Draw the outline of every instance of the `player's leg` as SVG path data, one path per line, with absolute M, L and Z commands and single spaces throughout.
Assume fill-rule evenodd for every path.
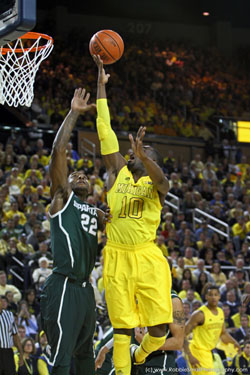
M 115 329 L 114 327 L 114 332 L 113 339 L 114 337 L 113 356 L 113 360 L 115 368 L 116 374 L 120 374 L 121 373 L 125 375 L 129 375 L 131 372 L 131 366 L 130 349 L 132 329 Z
M 44 289 L 41 296 L 41 305 L 42 325 L 48 339 L 48 347 L 46 350 L 46 354 L 49 358 L 49 364 L 53 366 L 52 371 L 52 375 L 68 375 L 70 371 L 71 360 L 77 337 L 77 325 L 76 321 L 79 317 L 75 316 L 75 312 L 78 301 L 72 292 L 72 284 L 69 283 L 67 278 L 60 275 L 52 275 Z
M 79 297 L 78 306 L 78 310 L 81 311 L 84 316 L 84 321 L 83 321 L 79 331 L 74 351 L 74 359 L 75 365 L 76 375 L 94 375 L 95 371 L 95 363 L 93 343 L 93 339 L 95 328 L 96 323 L 95 300 L 93 289 L 90 284 L 84 289 L 84 293 Z
M 138 264 L 140 264 L 140 272 L 138 276 L 137 289 L 136 296 L 138 300 L 138 307 L 141 326 L 148 326 L 148 332 L 144 337 L 142 342 L 138 348 L 134 351 L 134 358 L 137 364 L 143 363 L 148 355 L 159 348 L 164 344 L 166 335 L 166 323 L 172 322 L 171 283 L 172 285 L 171 273 L 167 261 L 158 248 L 154 245 L 151 245 L 144 248 L 142 252 L 137 252 L 138 260 Z
M 114 341 L 113 358 L 116 374 L 121 373 L 124 375 L 130 375 L 131 366 L 130 351 L 129 351 L 131 339 L 131 329 L 139 325 L 139 321 L 137 307 L 135 297 L 135 286 L 137 275 L 137 266 L 134 262 L 134 253 L 124 248 L 118 249 L 111 246 L 106 246 L 104 253 L 104 267 L 103 274 L 104 278 L 105 294 L 110 320 L 114 329 Z
M 157 325 L 152 327 L 148 327 L 148 331 L 144 337 L 140 345 L 136 350 L 134 354 L 134 357 L 136 364 L 140 364 L 144 363 L 145 360 L 148 355 L 153 352 L 157 350 L 165 343 L 166 331 L 166 325 L 164 324 L 160 324 L 162 325 Z

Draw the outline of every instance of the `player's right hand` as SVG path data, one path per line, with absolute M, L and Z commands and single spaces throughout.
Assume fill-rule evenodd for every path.
M 104 85 L 108 82 L 110 75 L 111 74 L 106 74 L 104 69 L 103 66 L 103 62 L 100 57 L 99 55 L 94 55 L 92 56 L 98 68 L 98 84 L 103 85 Z

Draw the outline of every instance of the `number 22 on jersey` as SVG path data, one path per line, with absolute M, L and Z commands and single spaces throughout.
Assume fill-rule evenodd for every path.
M 84 213 L 82 213 L 81 216 L 81 222 L 83 230 L 94 236 L 96 236 L 97 230 L 97 219 L 94 217 L 91 218 L 91 220 L 90 220 L 90 216 Z

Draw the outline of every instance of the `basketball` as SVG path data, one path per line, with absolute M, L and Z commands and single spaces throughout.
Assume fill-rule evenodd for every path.
M 104 64 L 109 65 L 107 64 L 112 64 L 119 60 L 123 54 L 124 50 L 124 44 L 123 40 L 119 34 L 114 31 L 110 30 L 101 30 L 94 34 L 91 39 L 89 45 L 89 50 L 91 55 L 100 55 L 101 59 L 102 59 Z

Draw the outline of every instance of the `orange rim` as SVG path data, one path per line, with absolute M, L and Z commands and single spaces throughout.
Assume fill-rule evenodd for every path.
M 2 54 L 6 54 L 8 52 L 12 52 L 21 53 L 24 51 L 34 52 L 39 51 L 43 49 L 48 45 L 46 44 L 41 46 L 40 46 L 32 48 L 33 49 L 27 48 L 17 48 L 13 50 L 14 49 L 8 48 L 4 48 L 0 49 Z M 45 34 L 34 32 L 27 32 L 27 33 L 18 38 L 19 39 L 37 39 L 40 37 L 49 41 L 51 41 L 51 44 L 53 44 L 53 38 Z

